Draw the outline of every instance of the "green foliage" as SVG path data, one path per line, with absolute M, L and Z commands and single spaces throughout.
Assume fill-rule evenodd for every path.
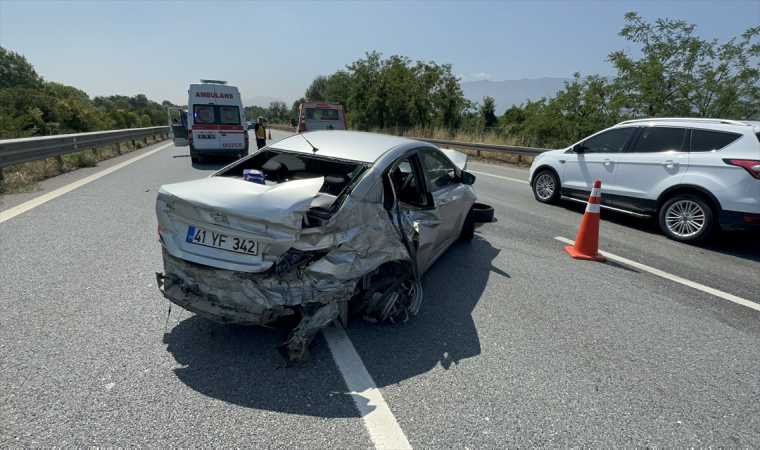
M 166 106 L 174 106 L 166 100 L 162 105 L 152 101 L 142 94 L 131 97 L 122 96 L 96 97 L 92 99 L 82 90 L 54 82 L 47 82 L 37 74 L 33 67 L 23 56 L 0 47 L 0 139 L 18 138 L 39 135 L 85 132 L 122 128 L 160 126 L 167 123 Z
M 498 124 L 498 118 L 496 117 L 495 110 L 496 106 L 495 101 L 491 96 L 485 96 L 483 100 L 483 104 L 478 109 L 482 120 L 485 127 L 492 127 Z
M 739 37 L 720 45 L 717 40 L 705 41 L 695 35 L 696 26 L 682 21 L 656 20 L 653 24 L 645 22 L 637 13 L 625 14 L 626 24 L 619 34 L 629 42 L 640 45 L 639 49 L 612 52 L 607 59 L 617 71 L 617 76 L 612 79 L 594 75 L 583 78 L 576 72 L 573 81 L 565 83 L 565 88 L 554 96 L 508 109 L 499 120 L 501 128 L 522 145 L 551 148 L 564 147 L 602 129 L 629 118 L 646 117 L 710 117 L 732 119 L 757 119 L 760 115 L 760 42 L 760 27 L 749 29 Z
M 306 89 L 305 96 L 309 101 L 324 101 L 325 99 L 323 95 L 325 89 L 327 85 L 327 77 L 323 75 L 317 75 L 314 79 L 309 87 Z
M 24 56 L 0 47 L 0 89 L 20 87 L 35 89 L 41 89 L 44 81 L 36 72 L 33 67 Z
M 366 53 L 366 59 L 361 59 L 347 66 L 348 72 L 339 71 L 332 75 L 328 87 L 334 86 L 334 95 L 345 98 L 348 119 L 351 127 L 363 130 L 396 126 L 435 126 L 451 128 L 458 127 L 472 105 L 463 95 L 457 79 L 452 73 L 450 64 L 438 65 L 432 61 L 428 63 L 419 61 L 413 64 L 409 58 L 395 55 L 385 59 L 377 52 Z
M 638 14 L 632 12 L 625 15 L 626 24 L 619 34 L 629 42 L 640 44 L 640 56 L 637 60 L 629 52 L 617 51 L 610 54 L 608 59 L 618 71 L 616 83 L 627 99 L 626 104 L 632 115 L 717 117 L 731 119 L 747 119 L 757 117 L 760 112 L 760 72 L 757 61 L 760 54 L 760 27 L 751 28 L 741 35 L 741 39 L 734 38 L 721 45 L 717 40 L 705 41 L 694 35 L 696 26 L 682 21 L 656 20 L 654 24 L 644 22 Z

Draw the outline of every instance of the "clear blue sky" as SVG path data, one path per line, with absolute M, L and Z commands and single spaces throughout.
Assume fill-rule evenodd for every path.
M 79 87 L 91 96 L 142 93 L 159 102 L 165 99 L 185 105 L 188 84 L 203 78 L 223 79 L 239 87 L 244 98 L 259 96 L 277 97 L 289 103 L 301 96 L 315 74 L 331 74 L 375 49 L 387 56 L 397 53 L 418 60 L 452 63 L 454 72 L 469 81 L 480 78 L 494 81 L 546 77 L 570 77 L 573 73 L 613 75 L 606 54 L 630 45 L 617 35 L 624 24 L 623 13 L 637 10 L 648 22 L 660 18 L 681 19 L 697 24 L 697 35 L 724 41 L 760 24 L 760 1 L 626 1 L 380 2 L 334 2 L 96 1 L 0 1 L 0 46 L 25 55 L 45 79 Z

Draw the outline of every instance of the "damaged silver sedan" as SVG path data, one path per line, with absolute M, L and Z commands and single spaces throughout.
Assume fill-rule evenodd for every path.
M 339 318 L 345 325 L 348 313 L 361 314 L 367 321 L 404 320 L 419 310 L 422 299 L 421 275 L 458 239 L 471 241 L 474 231 L 474 176 L 465 171 L 468 156 L 452 150 L 441 150 L 431 144 L 386 135 L 341 131 L 319 131 L 288 137 L 226 167 L 205 179 L 161 186 L 157 199 L 158 231 L 163 250 L 164 273 L 157 273 L 159 289 L 168 300 L 198 315 L 223 323 L 265 325 L 289 315 L 300 314 L 301 320 L 282 347 L 292 361 L 308 356 L 308 345 L 319 330 Z

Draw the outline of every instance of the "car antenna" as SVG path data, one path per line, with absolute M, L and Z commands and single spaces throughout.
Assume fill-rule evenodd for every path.
M 307 143 L 311 146 L 314 153 L 316 153 L 319 149 L 315 147 L 308 141 L 303 134 L 299 133 L 298 134 L 302 136 Z

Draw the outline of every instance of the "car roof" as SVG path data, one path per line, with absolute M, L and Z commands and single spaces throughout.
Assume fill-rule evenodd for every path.
M 647 124 L 683 126 L 688 124 L 700 126 L 709 125 L 730 125 L 742 127 L 752 126 L 756 124 L 745 121 L 739 121 L 727 119 L 701 118 L 690 118 L 668 117 L 664 117 L 662 118 L 647 118 L 628 120 L 615 125 L 616 127 L 621 126 L 636 124 L 640 125 Z
M 336 158 L 368 163 L 373 163 L 390 150 L 399 146 L 421 147 L 430 145 L 420 141 L 394 136 L 373 133 L 350 131 L 336 130 L 334 131 L 312 131 L 294 135 L 273 143 L 270 148 L 320 156 Z M 316 154 L 306 140 L 318 149 Z

